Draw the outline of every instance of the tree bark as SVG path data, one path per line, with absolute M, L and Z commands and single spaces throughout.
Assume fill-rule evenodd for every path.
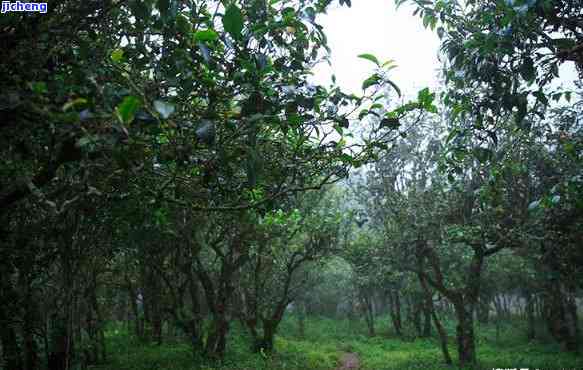
M 39 367 L 38 360 L 38 349 L 35 337 L 35 325 L 38 325 L 38 312 L 36 303 L 33 297 L 31 282 L 31 266 L 26 262 L 20 272 L 19 282 L 20 289 L 23 293 L 24 302 L 24 313 L 22 329 L 23 329 L 24 370 L 35 370 Z
M 88 326 L 90 329 L 90 339 L 92 343 L 93 357 L 94 364 L 105 362 L 107 361 L 106 345 L 104 327 L 105 323 L 97 297 L 97 272 L 93 273 L 91 285 L 88 289 L 88 296 L 87 298 L 90 304 L 88 308 L 89 318 Z
M 447 333 L 440 320 L 435 309 L 435 305 L 433 303 L 433 294 L 425 276 L 423 273 L 418 273 L 417 277 L 425 295 L 425 305 L 430 314 L 438 334 L 439 334 L 439 341 L 444 362 L 450 366 L 453 362 L 449 353 Z M 425 257 L 422 253 L 418 253 L 418 266 L 421 272 L 425 270 Z
M 203 349 L 202 326 L 202 321 L 203 319 L 201 313 L 200 300 L 199 287 L 197 282 L 191 271 L 189 278 L 189 291 L 191 299 L 191 306 L 192 320 L 190 324 L 191 329 L 191 344 L 193 353 L 200 353 Z
M 17 341 L 16 333 L 11 321 L 5 313 L 3 308 L 0 306 L 0 339 L 2 346 L 2 352 L 7 369 L 22 370 L 22 357 L 20 348 Z
M 422 337 L 427 337 L 425 338 L 431 337 L 431 319 L 432 321 L 431 313 L 431 309 L 429 305 L 429 302 L 425 302 L 423 306 L 424 326 L 423 330 Z
M 373 303 L 371 295 L 365 292 L 361 292 L 361 300 L 367 326 L 368 330 L 369 337 L 373 337 L 376 335 L 375 328 L 375 323 L 374 310 Z
M 465 289 L 459 290 L 448 289 L 444 284 L 444 280 L 443 276 L 437 255 L 429 248 L 425 248 L 425 241 L 418 244 L 416 253 L 420 261 L 424 261 L 422 257 L 426 257 L 431 265 L 435 275 L 435 280 L 425 272 L 423 264 L 419 264 L 417 272 L 424 279 L 452 302 L 458 323 L 457 322 L 456 333 L 458 352 L 460 367 L 475 365 L 477 361 L 476 354 L 473 321 L 474 310 L 477 303 L 480 292 L 482 266 L 487 253 L 482 245 L 473 245 L 474 253 L 468 270 L 467 283 Z M 490 255 L 496 251 L 491 250 Z
M 525 308 L 527 319 L 527 337 L 529 341 L 536 339 L 535 320 L 535 315 L 534 317 L 535 312 L 533 294 L 529 291 L 525 291 L 525 297 L 526 301 Z
M 261 336 L 257 335 L 254 341 L 254 352 L 265 352 L 269 353 L 274 351 L 274 340 L 277 326 L 280 324 L 271 320 L 263 320 L 263 332 Z
M 488 324 L 489 320 L 490 308 L 490 303 L 488 299 L 486 297 L 482 296 L 479 301 L 477 308 L 477 315 L 478 321 L 482 324 Z
M 421 274 L 417 274 L 422 288 L 425 294 L 426 304 L 427 308 L 429 311 L 437 332 L 439 335 L 440 345 L 444 361 L 447 365 L 451 365 L 453 363 L 448 347 L 448 338 L 447 333 L 445 329 L 441 323 L 437 315 L 433 301 L 433 294 L 425 277 Z M 424 267 L 422 263 L 420 267 Z
M 220 304 L 213 310 L 213 317 L 210 331 L 207 340 L 204 352 L 207 357 L 213 359 L 222 359 L 224 356 L 226 348 L 226 340 L 230 325 L 227 316 L 226 307 Z
M 203 270 L 199 260 L 198 263 L 197 273 L 198 273 L 207 298 L 207 303 L 211 312 L 212 318 L 211 326 L 204 349 L 204 353 L 206 357 L 214 359 L 220 359 L 224 357 L 226 346 L 226 339 L 229 329 L 228 306 L 232 298 L 234 290 L 232 285 L 233 267 L 228 264 L 224 264 L 221 269 L 221 273 L 215 289 L 215 285 L 206 271 Z
M 410 301 L 411 305 L 411 318 L 417 334 L 417 336 L 421 337 L 423 335 L 421 319 L 422 319 L 421 315 L 423 310 L 423 305 L 421 301 L 419 301 L 418 297 L 414 296 L 413 296 Z
M 454 303 L 454 308 L 458 322 L 456 328 L 457 343 L 460 367 L 462 367 L 475 364 L 477 360 L 476 356 L 474 331 L 473 322 L 473 313 L 470 304 L 469 308 L 467 304 L 463 299 Z
M 397 336 L 402 337 L 401 312 L 401 306 L 400 299 L 398 291 L 390 289 L 388 293 L 389 304 L 391 320 L 392 322 L 393 328 Z
M 558 279 L 554 279 L 546 284 L 545 304 L 547 313 L 547 325 L 551 334 L 561 345 L 564 351 L 573 352 L 578 351 L 577 324 L 577 317 L 576 310 L 571 309 L 572 305 L 569 301 L 569 294 L 562 283 Z
M 134 333 L 137 338 L 143 339 L 144 333 L 143 331 L 142 318 L 139 312 L 137 300 L 139 299 L 134 288 L 129 280 L 126 280 L 129 304 L 130 306 L 134 321 Z
M 298 329 L 299 337 L 301 338 L 305 338 L 305 319 L 306 313 L 305 306 L 303 302 L 298 302 L 297 305 L 297 311 Z

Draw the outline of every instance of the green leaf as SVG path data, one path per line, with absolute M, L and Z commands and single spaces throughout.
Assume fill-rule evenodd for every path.
M 62 109 L 64 112 L 74 107 L 87 104 L 87 99 L 83 98 L 78 98 L 69 101 L 63 105 Z
M 574 143 L 572 142 L 568 142 L 564 144 L 564 149 L 568 156 L 569 155 L 572 159 L 576 159 L 577 157 L 577 149 Z
M 516 99 L 516 104 L 517 110 L 515 118 L 516 124 L 521 125 L 523 121 L 527 114 L 528 104 L 528 102 L 525 95 L 518 95 Z
M 570 103 L 572 94 L 571 91 L 566 91 L 564 95 L 566 100 L 567 100 L 568 103 Z
M 235 3 L 231 3 L 227 8 L 224 16 L 223 17 L 223 24 L 225 31 L 229 33 L 234 39 L 241 39 L 244 22 L 243 14 L 240 9 Z
M 342 153 L 341 156 L 341 160 L 345 163 L 351 163 L 354 159 L 351 155 L 344 153 Z
M 88 145 L 93 142 L 94 142 L 94 138 L 93 138 L 89 136 L 86 136 L 81 138 L 77 141 L 77 145 L 80 147 L 84 147 Z
M 535 96 L 539 102 L 546 106 L 550 105 L 549 104 L 548 98 L 546 96 L 542 91 L 543 90 L 540 90 L 533 92 L 533 96 Z
M 135 0 L 130 3 L 130 7 L 134 16 L 136 16 L 136 18 L 140 20 L 144 20 L 148 18 L 149 17 L 151 13 L 151 9 L 149 5 L 145 1 L 141 0 Z
M 175 106 L 169 103 L 164 102 L 159 100 L 155 100 L 157 101 L 154 101 L 154 107 L 158 113 L 159 113 L 162 118 L 167 119 L 175 110 Z
M 383 119 L 382 119 L 380 123 L 380 127 L 388 127 L 392 129 L 397 129 L 400 125 L 400 121 L 398 118 L 394 117 L 387 117 Z
M 437 29 L 437 33 L 439 38 L 442 39 L 445 34 L 445 29 L 442 27 L 438 27 Z
M 553 45 L 559 49 L 569 50 L 577 46 L 577 42 L 573 39 L 567 38 L 560 38 L 556 39 L 552 40 Z
M 112 61 L 116 63 L 118 63 L 122 61 L 124 56 L 124 52 L 123 50 L 118 48 L 113 51 L 110 56 Z
M 365 90 L 370 87 L 376 85 L 380 82 L 381 79 L 379 75 L 375 74 L 374 74 L 368 78 L 363 82 L 362 89 Z
M 392 81 L 387 79 L 386 82 L 390 85 L 391 85 L 393 89 L 397 92 L 398 96 L 401 97 L 402 95 L 400 88 Z
M 349 121 L 346 117 L 342 117 L 338 119 L 338 124 L 341 126 L 339 127 L 348 128 L 349 126 Z
M 368 109 L 364 109 L 360 111 L 359 116 L 358 115 L 359 120 L 361 120 L 370 113 Z
M 214 41 L 218 39 L 218 35 L 216 31 L 212 29 L 209 29 L 205 30 L 197 31 L 194 35 L 194 40 L 197 42 L 205 42 Z
M 189 35 L 192 30 L 192 25 L 187 17 L 182 14 L 179 14 L 176 18 L 176 26 L 177 30 L 186 35 Z
M 157 4 L 158 10 L 159 10 L 162 17 L 166 17 L 169 11 L 170 7 L 170 0 L 158 0 Z
M 458 129 L 454 128 L 449 134 L 445 142 L 448 143 L 452 142 L 453 139 L 457 137 L 460 133 Z
M 380 63 L 378 59 L 373 55 L 368 53 L 364 53 L 366 54 L 361 54 L 357 56 L 360 58 L 365 59 L 370 61 L 380 67 Z
M 492 152 L 490 149 L 477 147 L 479 148 L 474 148 L 473 153 L 474 151 L 474 156 L 477 158 L 480 163 L 484 163 L 491 159 L 492 157 Z
M 44 94 L 48 92 L 47 84 L 45 82 L 41 81 L 39 82 L 34 82 L 30 85 L 33 92 L 34 92 L 37 94 Z
M 120 104 L 116 107 L 116 113 L 117 117 L 121 123 L 125 124 L 130 123 L 133 121 L 136 111 L 140 108 L 141 104 L 140 100 L 134 96 L 126 96 Z
M 418 92 L 418 100 L 422 107 L 427 107 L 431 106 L 435 98 L 435 94 L 430 92 L 429 88 L 424 88 Z
M 534 63 L 532 59 L 527 57 L 523 62 L 520 68 L 520 73 L 524 80 L 528 82 L 533 82 L 536 77 L 536 71 L 534 65 Z

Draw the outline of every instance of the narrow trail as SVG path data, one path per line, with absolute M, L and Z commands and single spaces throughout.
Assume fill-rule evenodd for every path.
M 357 354 L 353 353 L 346 353 L 342 356 L 339 367 L 335 370 L 353 370 L 360 369 L 360 364 L 359 359 Z

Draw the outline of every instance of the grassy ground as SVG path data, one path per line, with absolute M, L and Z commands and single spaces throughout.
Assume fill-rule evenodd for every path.
M 167 369 L 178 370 L 266 370 L 335 369 L 343 352 L 354 352 L 359 356 L 362 369 L 371 370 L 414 369 L 435 370 L 448 368 L 443 362 L 437 341 L 433 339 L 397 339 L 384 329 L 389 327 L 387 320 L 378 320 L 379 335 L 371 338 L 365 335 L 365 328 L 360 324 L 349 325 L 347 321 L 324 319 L 312 319 L 307 322 L 305 339 L 299 337 L 294 319 L 288 319 L 282 325 L 276 343 L 277 353 L 271 356 L 249 353 L 249 340 L 240 328 L 234 327 L 229 343 L 228 354 L 222 364 L 205 364 L 199 359 L 194 359 L 187 345 L 178 342 L 165 344 L 161 346 L 138 344 L 121 329 L 111 329 L 107 335 L 111 362 L 97 369 L 142 370 Z M 524 338 L 525 329 L 521 323 L 505 322 L 496 336 L 496 325 L 477 327 L 479 369 L 511 368 L 548 369 L 583 369 L 583 358 L 560 352 L 558 347 L 547 338 L 529 344 Z M 447 325 L 449 331 L 453 333 L 454 323 L 450 321 Z M 454 359 L 456 354 L 452 339 L 451 353 Z

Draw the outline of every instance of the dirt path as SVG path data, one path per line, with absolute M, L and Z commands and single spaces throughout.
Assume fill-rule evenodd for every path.
M 360 369 L 360 365 L 359 360 L 357 354 L 353 353 L 346 353 L 341 357 L 341 362 L 339 366 L 336 370 L 353 370 Z

